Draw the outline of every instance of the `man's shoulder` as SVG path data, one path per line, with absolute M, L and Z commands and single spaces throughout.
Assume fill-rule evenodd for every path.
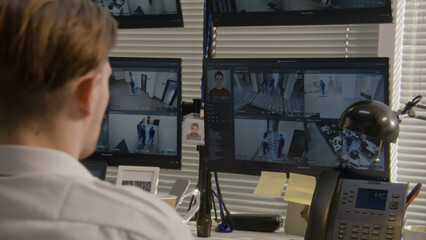
M 48 222 L 78 223 L 98 226 L 139 235 L 144 235 L 152 239 L 160 239 L 164 236 L 176 232 L 188 237 L 190 234 L 175 210 L 151 194 L 135 187 L 119 187 L 101 180 L 81 178 L 70 176 L 59 176 L 49 175 L 47 176 L 33 176 L 19 179 L 17 183 L 23 187 L 18 190 L 21 194 L 15 194 L 13 199 L 5 203 L 11 207 L 10 214 L 19 215 L 21 219 L 37 219 Z M 43 193 L 36 193 L 33 187 L 43 189 Z M 0 191 L 0 200 L 8 193 Z
M 153 239 L 159 239 L 163 236 L 175 232 L 179 232 L 184 235 L 188 233 L 186 228 L 182 221 L 181 217 L 177 214 L 175 210 L 171 208 L 165 203 L 149 193 L 132 186 L 125 186 L 121 187 L 97 180 L 90 188 L 84 185 L 78 186 L 76 190 L 80 196 L 80 190 L 83 194 L 87 194 L 86 200 L 89 205 L 86 209 L 96 216 L 93 221 L 105 226 L 112 226 L 119 229 L 123 229 L 138 234 L 144 234 L 149 233 Z M 109 215 L 109 220 L 104 219 Z M 91 206 L 95 206 L 93 210 Z M 82 183 L 75 183 L 78 185 Z M 88 200 L 89 195 L 91 199 Z

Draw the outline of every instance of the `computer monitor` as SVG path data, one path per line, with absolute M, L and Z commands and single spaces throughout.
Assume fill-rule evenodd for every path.
M 89 171 L 93 176 L 97 177 L 102 180 L 105 180 L 106 176 L 107 166 L 107 162 L 102 160 L 96 160 L 84 159 L 86 160 L 81 160 L 81 162 Z
M 181 93 L 181 59 L 131 58 L 120 58 L 114 57 L 110 59 L 112 70 L 110 81 L 110 100 L 104 118 L 96 152 L 89 158 L 107 160 L 109 165 L 132 165 L 155 166 L 164 168 L 179 169 L 181 165 L 181 115 L 180 111 Z
M 322 171 L 336 169 L 342 172 L 342 176 L 370 179 L 389 180 L 389 144 L 384 144 L 379 154 L 379 140 L 339 129 L 338 124 L 340 116 L 348 105 L 364 99 L 373 99 L 388 103 L 388 58 L 317 58 L 315 59 L 209 59 L 204 61 L 203 72 L 205 103 L 206 146 L 213 170 L 224 172 L 252 174 L 258 174 L 262 171 L 294 172 L 316 176 L 320 175 Z M 374 160 L 380 155 L 380 163 Z
M 249 0 L 208 0 L 212 10 L 212 19 L 215 26 L 250 26 L 273 25 L 299 25 L 304 24 L 308 25 L 325 24 L 348 24 L 371 23 L 391 23 L 392 19 L 391 0 Z
M 119 22 L 119 28 L 141 28 L 174 27 L 183 27 L 183 21 L 181 7 L 179 0 L 91 0 L 99 5 Z

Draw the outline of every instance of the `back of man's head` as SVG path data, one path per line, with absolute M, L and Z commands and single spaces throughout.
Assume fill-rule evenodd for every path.
M 0 0 L 0 122 L 1 126 L 25 123 L 25 119 L 43 118 L 47 114 L 57 111 L 62 105 L 61 90 L 65 84 L 97 68 L 106 58 L 114 43 L 117 30 L 117 23 L 105 11 L 90 0 Z

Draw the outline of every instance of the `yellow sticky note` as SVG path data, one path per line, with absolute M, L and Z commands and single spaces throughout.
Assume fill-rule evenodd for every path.
M 287 189 L 285 195 L 284 200 L 286 201 L 298 203 L 307 205 L 311 205 L 311 203 L 316 184 L 316 180 L 315 177 L 304 175 L 291 173 L 290 176 Z
M 286 173 L 282 173 L 272 172 L 263 171 L 262 170 L 260 179 L 254 192 L 254 194 L 259 195 L 263 195 L 280 197 L 284 188 L 286 180 Z

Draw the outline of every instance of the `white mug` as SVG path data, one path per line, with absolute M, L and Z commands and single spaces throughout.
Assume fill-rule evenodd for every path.
M 407 225 L 409 226 L 405 226 L 403 232 L 403 240 L 426 240 L 426 225 Z

